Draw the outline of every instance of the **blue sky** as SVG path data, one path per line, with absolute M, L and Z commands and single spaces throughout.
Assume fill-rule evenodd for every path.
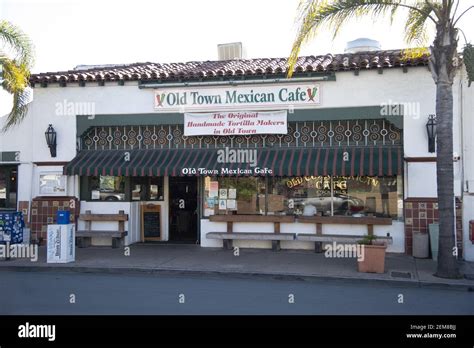
M 248 58 L 265 57 L 288 57 L 296 31 L 295 19 L 298 0 L 126 0 L 0 0 L 0 18 L 9 20 L 19 26 L 31 37 L 36 49 L 36 62 L 32 72 L 57 71 L 71 69 L 80 64 L 103 64 L 143 62 L 174 62 L 217 59 L 217 44 L 230 42 L 241 41 L 246 49 Z M 359 37 L 369 37 L 380 41 L 383 49 L 406 47 L 401 34 L 404 28 L 403 15 L 391 27 L 389 21 L 379 21 L 375 23 L 370 19 L 348 23 L 335 41 L 324 31 L 301 51 L 305 55 L 343 52 L 346 42 Z M 474 40 L 474 11 L 460 23 L 468 37 Z M 0 98 L 0 116 L 9 110 L 9 98 L 2 92 Z M 474 4 L 474 0 L 461 0 L 463 7 Z

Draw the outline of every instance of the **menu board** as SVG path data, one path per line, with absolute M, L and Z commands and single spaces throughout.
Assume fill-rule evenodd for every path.
M 144 239 L 155 240 L 161 240 L 161 214 L 159 205 L 147 205 L 142 207 L 142 234 Z

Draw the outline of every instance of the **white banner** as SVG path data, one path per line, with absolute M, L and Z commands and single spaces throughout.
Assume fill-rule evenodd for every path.
M 205 87 L 159 88 L 154 90 L 154 107 L 156 112 L 210 112 L 227 110 L 225 111 L 254 110 L 278 110 L 290 108 L 298 109 L 313 108 L 321 104 L 321 84 L 308 82 L 304 84 L 294 83 L 267 85 L 245 85 L 214 87 Z
M 219 136 L 226 135 L 241 135 L 264 134 L 287 134 L 287 111 L 258 112 L 254 111 L 244 111 L 240 112 L 227 112 L 205 113 L 184 113 L 184 136 L 209 135 L 215 135 Z

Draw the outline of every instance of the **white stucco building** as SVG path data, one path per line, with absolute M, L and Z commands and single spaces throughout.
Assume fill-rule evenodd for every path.
M 281 248 L 314 248 L 314 243 L 298 238 L 298 234 L 361 235 L 369 233 L 393 239 L 387 251 L 411 254 L 413 232 L 428 232 L 428 225 L 437 219 L 435 153 L 429 153 L 426 126 L 429 114 L 435 114 L 435 86 L 427 66 L 427 57 L 405 62 L 400 51 L 375 51 L 299 58 L 294 79 L 285 79 L 285 59 L 264 59 L 166 64 L 145 63 L 32 75 L 34 97 L 25 120 L 0 137 L 0 209 L 23 210 L 34 239 L 45 238 L 45 224 L 54 222 L 56 210 L 71 209 L 79 230 L 84 229 L 84 222 L 76 219 L 79 213 L 116 213 L 121 210 L 128 214 L 126 244 L 148 241 L 172 241 L 198 243 L 203 247 L 222 246 L 223 240 L 209 237 L 217 232 L 262 232 L 297 235 L 281 240 Z M 474 128 L 474 88 L 468 88 L 465 70 L 459 69 L 454 86 L 454 151 L 460 158 L 454 162 L 455 192 L 458 202 L 458 243 L 464 259 L 474 261 L 474 245 L 469 233 L 469 221 L 474 219 L 474 140 L 470 133 Z M 239 163 L 218 160 L 218 149 L 256 151 L 255 164 L 248 157 Z M 56 158 L 52 156 L 45 139 L 45 132 L 51 123 L 57 135 Z M 270 247 L 272 241 L 266 240 L 235 240 L 235 246 Z M 143 213 L 159 205 L 159 220 L 144 221 Z M 308 205 L 316 207 L 317 216 L 301 218 Z M 97 222 L 97 229 L 114 229 L 114 222 Z M 110 244 L 110 238 L 93 238 L 92 244 Z M 272 134 L 276 125 L 283 126 L 286 132 Z M 203 170 L 216 170 L 218 175 L 206 175 Z M 191 127 L 191 119 L 201 125 Z

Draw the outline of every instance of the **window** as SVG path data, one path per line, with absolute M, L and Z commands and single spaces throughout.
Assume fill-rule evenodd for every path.
M 333 179 L 344 183 L 344 188 L 337 187 L 334 192 L 335 215 L 350 215 L 371 214 L 376 216 L 397 218 L 401 212 L 398 212 L 398 200 L 402 199 L 401 182 L 396 176 L 392 177 L 371 177 L 364 176 L 360 177 L 338 177 Z
M 205 177 L 204 214 L 206 216 L 221 214 L 265 214 L 266 209 L 265 206 L 265 178 L 261 177 L 221 177 L 217 178 Z
M 137 200 L 139 201 L 146 200 L 147 194 L 147 186 L 148 182 L 147 178 L 141 177 L 137 178 L 133 178 L 132 180 L 131 189 L 131 200 Z
M 16 209 L 17 205 L 17 167 L 7 166 L 0 166 L 0 209 Z
M 268 213 L 280 213 L 300 215 L 312 215 L 335 216 L 339 215 L 352 216 L 362 216 L 371 214 L 375 216 L 396 218 L 402 218 L 402 205 L 403 197 L 402 180 L 400 176 L 384 177 L 352 176 L 309 176 L 305 177 L 279 178 L 270 178 L 269 193 L 275 195 L 284 197 L 284 210 L 274 209 L 268 209 Z
M 97 177 L 90 177 L 89 184 L 91 195 L 90 200 L 110 201 L 122 201 L 126 200 L 125 193 L 125 177 L 120 176 L 101 176 Z
M 131 180 L 131 201 L 144 201 L 163 200 L 164 193 L 163 186 L 163 177 L 132 177 Z
M 326 215 L 330 215 L 331 209 L 331 176 L 319 177 L 302 177 L 280 178 L 269 178 L 269 197 L 268 212 L 276 214 L 295 215 L 308 214 L 308 209 L 319 211 Z
M 164 194 L 163 177 L 135 177 L 113 176 L 97 176 L 87 177 L 83 176 L 81 179 L 81 200 L 104 201 L 144 201 L 163 200 Z
M 364 216 L 371 215 L 379 217 L 390 217 L 395 220 L 403 217 L 403 184 L 401 176 L 379 177 L 357 176 L 308 176 L 304 177 L 272 177 L 264 178 L 256 177 L 248 178 L 244 177 L 236 178 L 204 178 L 205 189 L 204 216 L 233 213 L 239 214 L 294 215 L 351 216 Z M 233 196 L 237 196 L 236 203 L 232 202 Z M 231 205 L 229 209 L 229 200 Z

